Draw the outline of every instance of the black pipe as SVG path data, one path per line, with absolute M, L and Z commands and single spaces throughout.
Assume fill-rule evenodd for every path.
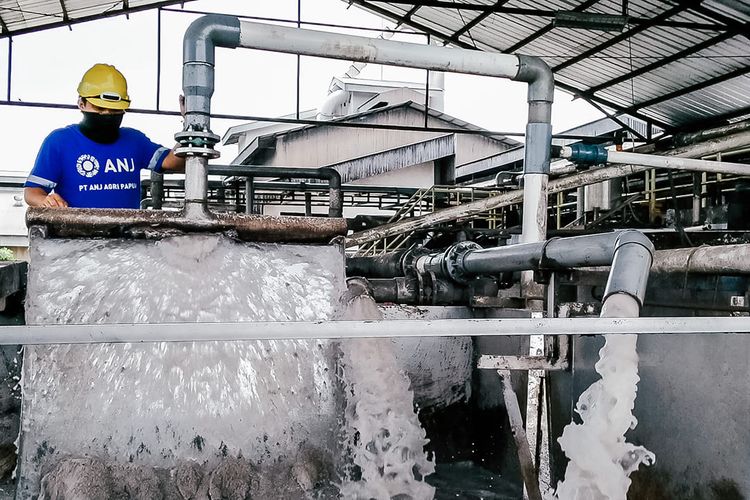
M 158 210 L 162 209 L 164 193 L 164 189 L 163 174 L 151 170 L 150 177 L 151 182 L 150 185 L 150 192 L 152 201 L 152 205 L 153 209 Z
M 360 276 L 370 278 L 390 278 L 403 276 L 402 259 L 404 252 L 395 252 L 383 255 L 368 257 L 350 257 L 346 259 L 346 272 L 347 276 Z
M 291 167 L 254 166 L 242 165 L 208 165 L 208 174 L 244 177 L 262 177 L 309 178 L 327 180 L 329 191 L 329 216 L 341 218 L 343 214 L 343 200 L 341 175 L 335 169 L 327 167 L 313 168 Z
M 464 242 L 453 246 L 442 253 L 420 257 L 417 261 L 416 268 L 429 271 L 439 277 L 450 278 L 459 283 L 466 283 L 470 277 L 481 275 L 496 275 L 503 272 L 531 270 L 564 269 L 607 265 L 611 267 L 604 298 L 616 293 L 624 293 L 636 298 L 642 304 L 654 251 L 654 246 L 644 234 L 634 229 L 614 232 L 563 238 L 554 238 L 543 242 L 513 245 L 484 249 L 477 248 L 476 244 Z

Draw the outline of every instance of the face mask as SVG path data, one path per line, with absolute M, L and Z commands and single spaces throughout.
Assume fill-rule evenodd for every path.
M 84 111 L 82 120 L 79 125 L 80 129 L 85 136 L 94 141 L 100 143 L 111 143 L 116 141 L 119 136 L 119 128 L 125 113 L 113 114 L 102 114 Z

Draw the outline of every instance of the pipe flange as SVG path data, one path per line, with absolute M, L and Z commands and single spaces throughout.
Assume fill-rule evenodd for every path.
M 464 241 L 458 243 L 447 249 L 443 257 L 445 269 L 448 275 L 456 282 L 464 284 L 468 284 L 473 276 L 464 271 L 463 261 L 466 254 L 471 251 L 483 249 L 480 245 L 472 241 Z
M 417 247 L 407 250 L 401 257 L 400 265 L 404 276 L 409 276 L 413 274 L 419 274 L 416 270 L 416 264 L 418 259 L 423 256 L 429 255 L 430 251 L 423 247 Z
M 219 157 L 220 153 L 212 147 L 219 142 L 220 138 L 219 136 L 209 131 L 195 130 L 186 130 L 175 134 L 175 138 L 179 145 L 175 150 L 175 155 L 179 157 L 194 156 L 199 156 L 212 159 Z
M 208 159 L 215 159 L 220 157 L 220 153 L 216 150 L 211 147 L 205 147 L 187 146 L 185 147 L 181 147 L 175 148 L 174 152 L 175 156 L 182 158 L 183 157 L 204 157 Z

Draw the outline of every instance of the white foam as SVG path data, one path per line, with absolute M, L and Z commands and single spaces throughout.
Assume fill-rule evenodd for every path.
M 351 451 L 353 464 L 357 467 L 358 477 L 349 478 L 341 486 L 342 497 L 356 499 L 389 499 L 394 498 L 420 500 L 433 499 L 435 489 L 424 482 L 424 478 L 435 471 L 434 464 L 423 450 L 428 441 L 414 410 L 413 394 L 409 387 L 409 379 L 400 368 L 393 350 L 393 344 L 387 339 L 357 339 L 342 343 L 341 371 L 347 399 L 344 418 L 346 445 Z M 382 319 L 374 301 L 365 294 L 353 298 L 348 305 L 345 319 Z
M 558 441 L 569 460 L 564 481 L 559 483 L 554 495 L 549 495 L 547 499 L 572 500 L 625 500 L 631 481 L 628 476 L 642 464 L 649 465 L 655 462 L 655 456 L 644 447 L 625 442 L 625 432 L 636 427 L 638 421 L 633 414 L 639 378 L 638 374 L 637 335 L 604 335 L 605 343 L 599 354 L 599 360 L 594 367 L 601 378 L 589 387 L 579 398 L 575 411 L 580 415 L 582 422 L 567 425 Z M 625 296 L 612 296 L 601 312 L 603 317 L 630 317 L 638 315 L 637 306 Z

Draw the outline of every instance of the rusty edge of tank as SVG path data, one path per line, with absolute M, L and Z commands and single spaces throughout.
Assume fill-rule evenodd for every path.
M 303 243 L 329 243 L 334 237 L 346 235 L 347 228 L 345 218 L 304 217 L 300 216 L 274 216 L 228 213 L 215 213 L 208 219 L 197 220 L 185 218 L 181 212 L 170 212 L 153 210 L 57 208 L 28 208 L 26 216 L 27 227 L 38 226 L 46 227 L 46 237 L 74 238 L 79 237 L 134 238 L 157 239 L 178 234 L 202 232 L 225 232 L 245 241 Z

